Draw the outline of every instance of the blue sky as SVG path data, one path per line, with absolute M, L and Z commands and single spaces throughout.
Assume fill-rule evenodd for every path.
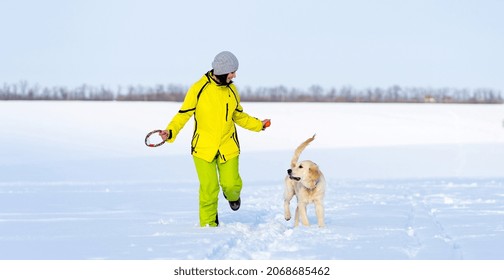
M 287 0 L 232 1 L 102 0 L 44 0 L 1 0 L 0 5 L 0 83 L 16 83 L 22 80 L 43 86 L 78 86 L 84 84 L 97 86 L 177 84 L 187 86 L 199 79 L 202 74 L 211 68 L 213 57 L 222 50 L 229 50 L 236 54 L 240 62 L 236 84 L 240 86 L 258 87 L 283 85 L 288 87 L 307 88 L 314 84 L 327 88 L 349 86 L 358 88 L 400 86 L 475 88 L 482 87 L 504 90 L 504 1 L 494 0 L 401 0 L 309 1 Z

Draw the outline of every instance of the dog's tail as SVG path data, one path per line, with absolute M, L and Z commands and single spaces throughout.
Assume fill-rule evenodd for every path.
M 298 161 L 300 156 L 303 151 L 315 138 L 315 133 L 311 138 L 309 138 L 299 145 L 295 151 L 294 155 L 291 161 L 291 168 L 294 168 L 296 165 Z

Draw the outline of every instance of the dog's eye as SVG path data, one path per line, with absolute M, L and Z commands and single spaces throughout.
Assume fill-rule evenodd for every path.
M 300 164 L 299 168 L 303 168 L 302 164 L 301 166 Z

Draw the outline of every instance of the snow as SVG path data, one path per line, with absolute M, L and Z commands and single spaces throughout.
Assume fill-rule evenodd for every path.
M 241 209 L 233 213 L 221 194 L 219 206 L 220 228 L 202 228 L 198 227 L 198 183 L 189 148 L 193 122 L 188 123 L 175 143 L 149 149 L 143 143 L 145 135 L 153 129 L 163 129 L 179 108 L 180 103 L 158 102 L 0 102 L 0 259 L 7 260 L 352 260 L 504 260 L 504 233 L 504 105 L 274 103 L 243 103 L 245 110 L 256 117 L 273 119 L 271 127 L 260 133 L 239 129 L 241 147 L 240 168 L 244 184 Z M 283 180 L 294 149 L 316 132 L 316 139 L 300 156 L 318 163 L 328 182 L 325 203 L 326 228 L 317 227 L 313 205 L 307 210 L 312 226 L 295 228 L 283 218 Z

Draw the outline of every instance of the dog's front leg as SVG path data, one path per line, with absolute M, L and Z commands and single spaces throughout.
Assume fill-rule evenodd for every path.
M 320 227 L 325 227 L 324 216 L 324 214 L 323 201 L 319 200 L 317 200 L 314 202 L 315 206 L 316 214 L 319 228 Z
M 290 202 L 295 194 L 292 184 L 289 178 L 286 177 L 285 180 L 284 199 L 284 216 L 285 220 L 289 221 L 291 218 L 290 206 Z
M 290 200 L 286 199 L 284 199 L 284 217 L 286 221 L 289 221 L 291 219 L 290 204 Z
M 299 217 L 301 221 L 301 223 L 305 226 L 309 226 L 309 223 L 307 215 L 307 204 L 305 203 L 298 203 L 298 207 L 297 208 L 299 212 Z

